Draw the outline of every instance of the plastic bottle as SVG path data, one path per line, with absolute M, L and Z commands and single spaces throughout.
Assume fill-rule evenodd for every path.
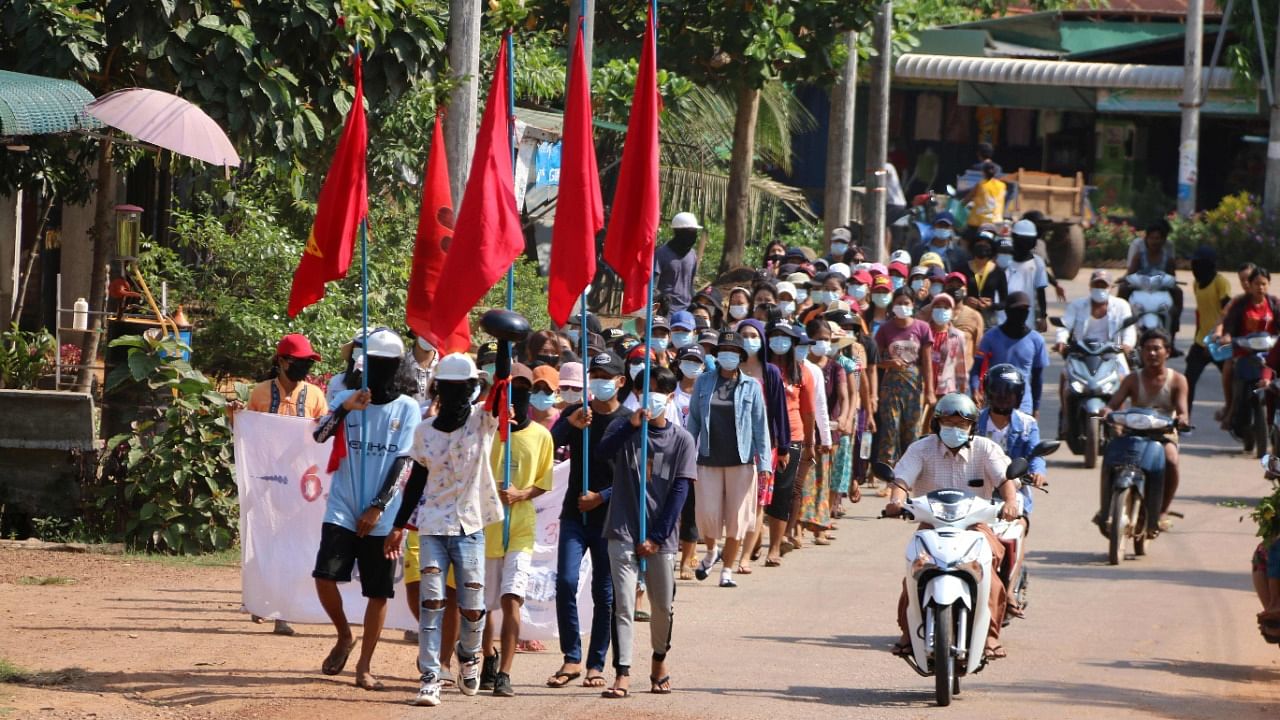
M 73 316 L 72 329 L 82 331 L 89 329 L 88 328 L 89 303 L 82 297 L 76 300 L 73 305 Z
M 859 452 L 859 456 L 861 459 L 866 460 L 870 458 L 871 454 L 873 435 L 870 431 L 865 431 L 861 434 L 861 438 Z

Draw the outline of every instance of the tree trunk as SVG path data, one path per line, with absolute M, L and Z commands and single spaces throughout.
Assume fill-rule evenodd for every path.
M 865 183 L 865 216 L 863 245 L 869 262 L 887 262 L 888 249 L 886 240 L 887 200 L 885 166 L 887 162 L 892 50 L 892 0 L 884 0 L 875 22 L 874 44 L 878 54 L 872 58 L 872 74 L 867 142 Z
M 455 213 L 459 212 L 474 151 L 478 112 L 478 87 L 481 13 L 480 0 L 450 0 L 449 44 L 448 51 L 450 77 L 458 82 L 451 92 L 444 130 L 450 174 L 450 183 Z
M 1270 122 L 1264 190 L 1264 212 L 1274 217 L 1280 214 L 1280 22 L 1277 22 L 1275 61 L 1272 66 L 1272 76 L 1274 88 L 1270 110 Z
M 96 196 L 93 231 L 90 236 L 92 247 L 92 262 L 89 304 L 90 310 L 88 329 L 82 342 L 81 368 L 77 378 L 76 390 L 80 392 L 90 392 L 94 378 L 94 368 L 103 331 L 103 323 L 109 274 L 109 265 L 111 250 L 111 240 L 114 234 L 111 224 L 115 185 L 115 177 L 111 162 L 112 143 L 109 137 L 100 140 L 97 167 Z M 63 299 L 57 298 L 60 305 Z
M 725 203 L 725 234 L 723 252 L 719 268 L 721 274 L 742 265 L 746 241 L 749 207 L 750 185 L 753 171 L 754 145 L 760 90 L 756 88 L 742 87 L 737 90 L 737 103 L 728 182 Z
M 844 33 L 843 42 L 849 55 L 839 81 L 834 85 L 831 94 L 824 199 L 824 241 L 828 253 L 831 234 L 838 227 L 847 225 L 851 218 L 851 185 L 853 174 L 854 140 L 855 134 L 855 104 L 857 85 L 857 34 L 853 32 Z

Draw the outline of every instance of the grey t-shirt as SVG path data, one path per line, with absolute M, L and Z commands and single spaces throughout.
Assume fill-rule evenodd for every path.
M 697 253 L 692 249 L 681 256 L 665 244 L 655 249 L 655 265 L 656 275 L 655 280 L 656 292 L 660 295 L 667 295 L 670 299 L 670 312 L 675 312 L 687 309 L 692 299 L 697 263 Z
M 741 374 L 736 374 L 732 379 L 718 375 L 715 387 L 712 392 L 708 421 L 709 431 L 709 455 L 698 459 L 698 464 L 716 467 L 732 467 L 744 464 L 739 456 L 737 432 L 737 422 L 734 401 L 737 388 L 741 380 Z
M 653 527 L 678 477 L 691 481 L 696 480 L 696 445 L 691 435 L 675 423 L 668 422 L 664 428 L 649 426 L 649 480 L 646 489 L 648 527 Z M 641 433 L 633 430 L 617 452 L 612 493 L 605 525 L 605 537 L 634 546 L 639 535 L 639 506 L 638 501 Z M 660 550 L 664 553 L 677 553 L 680 533 L 672 531 L 664 541 Z M 621 418 L 616 423 L 630 423 L 629 418 Z

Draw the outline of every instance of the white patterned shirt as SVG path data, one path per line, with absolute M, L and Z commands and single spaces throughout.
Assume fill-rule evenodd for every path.
M 997 489 L 1006 481 L 1005 472 L 1011 461 L 1000 445 L 985 437 L 973 437 L 969 445 L 956 452 L 947 448 L 936 434 L 921 438 L 910 445 L 894 469 L 895 483 L 907 490 L 910 496 L 921 496 L 938 489 L 950 488 L 970 491 L 988 499 L 993 497 Z M 983 481 L 981 487 L 969 487 L 970 479 Z
M 504 513 L 490 463 L 491 450 L 498 423 L 497 419 L 477 404 L 463 426 L 448 434 L 434 428 L 432 422 L 423 422 L 416 428 L 411 454 L 414 460 L 425 467 L 428 473 L 422 501 L 417 511 L 417 526 L 421 535 L 442 536 L 470 535 L 483 530 L 485 526 L 503 519 Z

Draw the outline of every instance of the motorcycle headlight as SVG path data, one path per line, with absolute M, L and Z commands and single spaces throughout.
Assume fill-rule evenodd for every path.
M 1083 382 L 1079 380 L 1072 380 L 1070 383 L 1071 390 L 1077 394 L 1083 394 L 1085 391 L 1085 386 Z
M 1142 316 L 1138 324 L 1144 329 L 1152 329 L 1158 326 L 1159 322 L 1159 318 L 1155 315 L 1151 313 L 1147 313 Z
M 1152 428 L 1152 419 L 1149 415 L 1125 413 L 1121 417 L 1121 423 L 1124 427 L 1136 430 L 1144 430 Z
M 916 545 L 917 549 L 917 553 L 911 565 L 911 573 L 913 578 L 928 570 L 938 568 L 936 561 L 924 546 L 922 542 L 917 538 Z
M 1113 394 L 1118 388 L 1120 380 L 1118 373 L 1112 372 L 1098 381 L 1097 385 L 1103 394 Z

